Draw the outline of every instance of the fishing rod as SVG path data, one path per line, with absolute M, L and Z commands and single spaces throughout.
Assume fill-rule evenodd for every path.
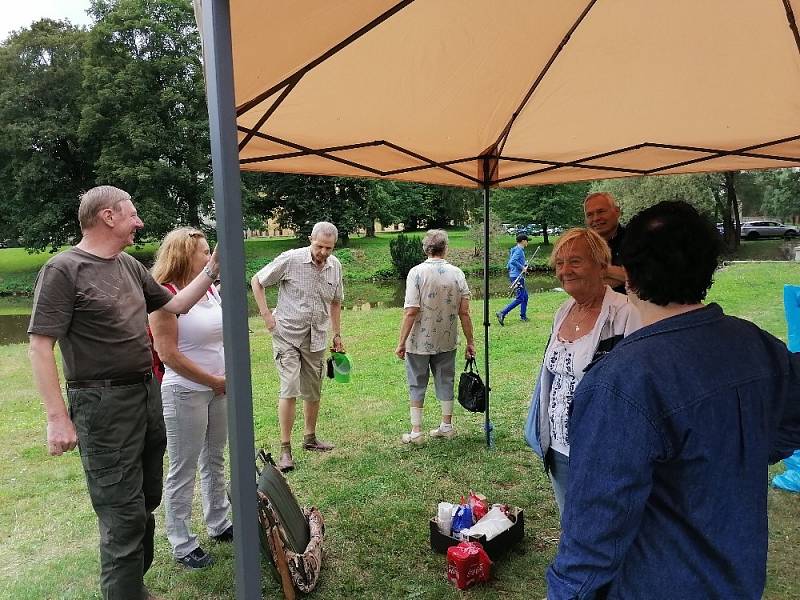
M 514 292 L 518 286 L 521 278 L 523 278 L 526 271 L 530 264 L 532 263 L 541 247 L 542 246 L 537 246 L 532 256 L 528 259 L 527 259 L 523 269 L 521 272 L 510 285 L 509 287 L 512 292 Z

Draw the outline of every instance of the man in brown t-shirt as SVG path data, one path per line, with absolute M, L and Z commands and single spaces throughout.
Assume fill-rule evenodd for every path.
M 147 313 L 162 308 L 175 314 L 187 312 L 204 294 L 210 281 L 217 278 L 218 265 L 215 251 L 201 275 L 174 296 L 156 282 L 141 264 L 123 251 L 143 226 L 128 193 L 111 186 L 98 186 L 82 195 L 78 214 L 83 237 L 77 246 L 50 259 L 41 270 L 36 283 L 32 318 L 28 329 L 33 375 L 47 414 L 47 442 L 50 455 L 60 455 L 78 445 L 92 503 L 98 518 L 100 532 L 101 586 L 104 598 L 141 600 L 151 598 L 142 578 L 152 561 L 154 525 L 152 513 L 161 501 L 163 459 L 166 443 L 159 387 L 152 377 L 150 345 L 146 327 Z M 67 410 L 61 391 L 54 353 L 56 340 L 61 348 L 69 405 Z

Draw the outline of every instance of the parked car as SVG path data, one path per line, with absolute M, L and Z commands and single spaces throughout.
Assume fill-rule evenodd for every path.
M 798 230 L 796 226 L 792 225 L 787 225 L 773 221 L 754 221 L 743 223 L 741 227 L 741 237 L 750 240 L 769 237 L 783 237 L 790 238 L 798 235 Z

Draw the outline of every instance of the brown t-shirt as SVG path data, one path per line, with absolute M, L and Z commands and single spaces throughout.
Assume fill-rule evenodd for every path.
M 36 281 L 32 314 L 28 333 L 57 338 L 62 355 L 66 380 L 94 380 L 114 378 L 149 371 L 152 363 L 149 338 L 146 329 L 148 313 L 160 308 L 172 298 L 172 294 L 156 282 L 142 264 L 124 252 L 111 259 L 100 258 L 77 248 L 73 248 L 59 254 L 48 261 L 41 270 Z

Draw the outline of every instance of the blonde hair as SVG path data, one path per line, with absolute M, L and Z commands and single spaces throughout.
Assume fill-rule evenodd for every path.
M 81 195 L 78 213 L 78 217 L 81 230 L 85 231 L 92 228 L 97 223 L 97 216 L 100 211 L 109 208 L 116 211 L 120 203 L 131 199 L 130 195 L 122 189 L 108 185 L 102 185 L 90 189 Z
M 609 246 L 603 238 L 593 230 L 589 228 L 578 227 L 570 229 L 560 236 L 558 240 L 554 246 L 550 256 L 549 263 L 551 267 L 555 267 L 555 263 L 561 250 L 570 245 L 574 244 L 578 239 L 585 239 L 589 251 L 589 255 L 594 262 L 602 267 L 607 267 L 611 261 L 611 254 Z
M 596 192 L 588 194 L 583 203 L 584 207 L 589 200 L 596 198 L 605 198 L 608 202 L 611 207 L 615 208 L 619 207 L 614 197 L 611 193 L 607 192 Z
M 193 227 L 181 227 L 170 232 L 165 236 L 156 254 L 155 262 L 151 270 L 153 278 L 160 284 L 172 282 L 183 288 L 192 278 L 192 258 L 196 251 L 200 240 L 207 238 L 203 232 Z

